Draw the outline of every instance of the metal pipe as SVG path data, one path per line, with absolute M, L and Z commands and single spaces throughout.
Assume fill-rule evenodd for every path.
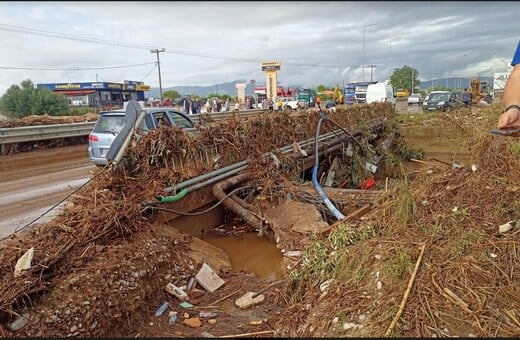
M 124 141 L 121 147 L 118 151 L 112 162 L 113 166 L 117 166 L 120 161 L 121 160 L 133 134 L 134 133 L 128 133 L 128 135 Z M 141 110 L 139 115 L 135 123 L 134 127 L 139 127 L 142 121 L 146 114 L 146 112 Z

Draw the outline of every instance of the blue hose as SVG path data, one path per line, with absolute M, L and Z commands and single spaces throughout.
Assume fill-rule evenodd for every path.
M 333 204 L 323 190 L 319 184 L 317 180 L 317 176 L 319 160 L 318 141 L 319 133 L 322 121 L 328 119 L 324 113 L 320 110 L 320 119 L 317 126 L 315 138 L 315 163 L 313 168 L 312 177 L 312 182 L 314 187 L 323 200 L 325 204 L 335 217 L 336 219 L 341 220 L 345 218 L 345 217 Z

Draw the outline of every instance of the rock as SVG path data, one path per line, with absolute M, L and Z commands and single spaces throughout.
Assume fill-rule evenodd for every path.
M 207 322 L 208 324 L 213 325 L 217 323 L 217 320 L 215 319 L 208 319 Z
M 205 338 L 214 338 L 216 337 L 212 334 L 208 332 L 205 332 L 201 333 L 201 336 Z
M 183 318 L 187 319 L 191 317 L 190 316 L 189 314 L 185 312 L 183 315 Z
M 70 333 L 73 333 L 77 331 L 78 327 L 75 325 L 73 325 L 70 329 Z
M 265 295 L 261 294 L 254 298 L 252 297 L 257 293 L 253 292 L 248 292 L 242 296 L 235 301 L 235 305 L 241 309 L 247 309 L 253 306 L 262 303 L 265 299 Z
M 13 332 L 15 332 L 25 327 L 29 320 L 29 318 L 28 314 L 24 314 L 22 315 L 17 317 L 14 321 L 7 325 L 8 328 Z
M 182 322 L 186 325 L 192 328 L 197 328 L 201 326 L 202 324 L 199 318 L 197 317 L 192 318 L 186 319 Z

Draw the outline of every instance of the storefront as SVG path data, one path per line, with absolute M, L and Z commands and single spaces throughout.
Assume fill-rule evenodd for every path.
M 101 82 L 62 83 L 37 84 L 37 88 L 46 88 L 56 93 L 60 93 L 68 97 L 70 106 L 83 106 L 109 108 L 113 108 L 117 107 L 122 108 L 124 102 L 132 99 L 140 101 L 145 101 L 145 91 L 149 91 L 151 87 L 141 82 L 124 80 L 123 83 Z

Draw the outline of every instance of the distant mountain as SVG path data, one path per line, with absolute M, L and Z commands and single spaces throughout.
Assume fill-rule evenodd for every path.
M 471 87 L 470 83 L 472 78 L 454 77 L 450 78 L 435 79 L 427 81 L 422 81 L 419 86 L 421 90 L 425 90 L 432 87 L 445 87 L 451 89 L 462 89 Z M 493 77 L 488 77 L 482 76 L 480 78 L 481 82 L 488 81 L 488 87 L 492 89 L 493 85 Z
M 214 94 L 236 96 L 237 92 L 235 85 L 238 83 L 246 83 L 246 95 L 253 95 L 253 88 L 259 86 L 265 86 L 265 83 L 258 83 L 252 84 L 245 80 L 234 80 L 236 81 L 221 83 L 209 86 L 185 86 L 163 87 L 163 93 L 167 91 L 172 90 L 179 92 L 182 96 L 191 95 L 197 95 L 202 97 L 206 97 L 210 94 Z M 152 87 L 150 91 L 146 93 L 146 97 L 152 97 L 157 98 L 160 96 L 160 92 L 159 88 Z M 287 86 L 290 88 L 295 88 L 298 86 Z

